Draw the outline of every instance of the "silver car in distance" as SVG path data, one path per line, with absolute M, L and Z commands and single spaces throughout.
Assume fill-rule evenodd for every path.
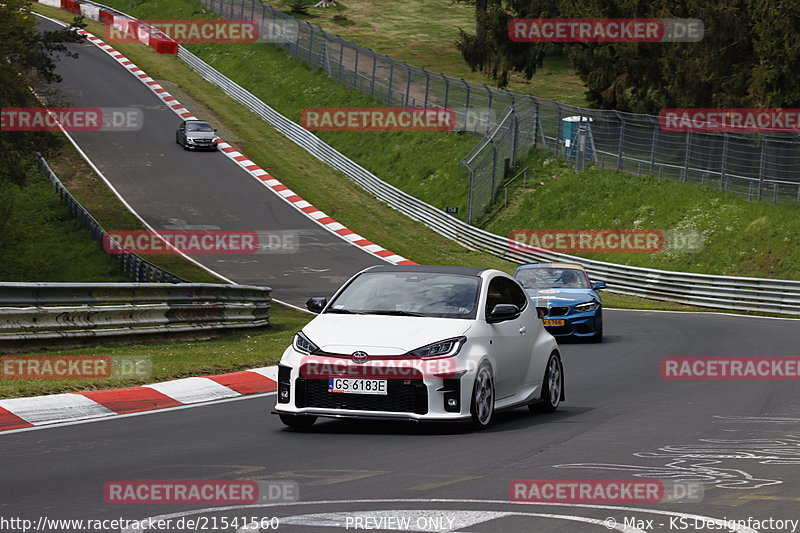
M 425 421 L 469 421 L 477 428 L 486 428 L 498 410 L 527 406 L 533 411 L 554 412 L 564 398 L 564 371 L 556 340 L 544 329 L 542 320 L 519 282 L 501 271 L 467 267 L 402 265 L 371 267 L 355 275 L 339 289 L 329 302 L 324 298 L 310 298 L 306 306 L 319 315 L 298 332 L 283 355 L 279 365 L 277 403 L 274 411 L 288 427 L 309 428 L 320 417 Z

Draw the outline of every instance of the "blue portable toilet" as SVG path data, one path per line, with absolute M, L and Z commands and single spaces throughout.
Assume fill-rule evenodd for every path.
M 594 159 L 593 148 L 593 138 L 591 130 L 591 124 L 593 120 L 590 116 L 568 116 L 562 119 L 562 135 L 563 153 L 565 157 L 575 159 L 576 153 L 574 145 L 576 141 L 579 128 L 582 126 L 587 130 L 587 143 L 585 159 L 588 161 Z

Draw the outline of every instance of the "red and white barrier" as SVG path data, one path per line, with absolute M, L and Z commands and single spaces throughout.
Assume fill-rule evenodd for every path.
M 113 27 L 124 35 L 135 35 L 138 41 L 152 48 L 158 53 L 176 55 L 178 51 L 178 43 L 163 32 L 139 20 L 119 14 L 109 10 L 103 9 L 96 5 L 83 2 L 79 0 L 36 0 L 37 2 L 48 6 L 60 8 Z

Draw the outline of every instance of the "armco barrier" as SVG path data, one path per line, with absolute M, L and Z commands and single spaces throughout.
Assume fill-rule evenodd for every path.
M 192 284 L 58 283 L 0 283 L 0 342 L 33 339 L 48 339 L 128 335 L 201 330 L 259 327 L 269 325 L 270 288 L 238 285 Z
M 181 46 L 178 51 L 178 57 L 209 81 L 223 89 L 226 93 L 247 107 L 309 153 L 347 176 L 393 208 L 468 248 L 483 251 L 517 263 L 545 261 L 567 261 L 583 265 L 593 279 L 606 281 L 611 292 L 700 306 L 735 310 L 800 315 L 800 281 L 720 276 L 676 272 L 621 265 L 555 253 L 542 253 L 532 254 L 512 252 L 512 240 L 488 232 L 457 219 L 383 181 L 327 144 L 312 133 L 283 116 L 262 101 Z

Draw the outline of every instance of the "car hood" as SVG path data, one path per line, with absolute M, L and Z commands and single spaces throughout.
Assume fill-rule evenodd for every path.
M 190 132 L 186 134 L 186 137 L 196 140 L 212 140 L 216 138 L 216 134 L 208 132 Z
M 442 340 L 464 335 L 471 328 L 471 320 L 463 319 L 393 316 L 379 315 L 355 315 L 329 314 L 325 313 L 318 316 L 303 328 L 303 333 L 322 350 L 330 353 L 349 354 L 358 350 L 365 351 L 371 355 L 401 355 L 417 348 Z
M 580 303 L 592 301 L 592 300 L 601 301 L 594 290 L 588 289 L 570 289 L 566 288 L 562 289 L 558 288 L 542 289 L 537 289 L 529 288 L 525 290 L 538 307 L 572 305 Z

